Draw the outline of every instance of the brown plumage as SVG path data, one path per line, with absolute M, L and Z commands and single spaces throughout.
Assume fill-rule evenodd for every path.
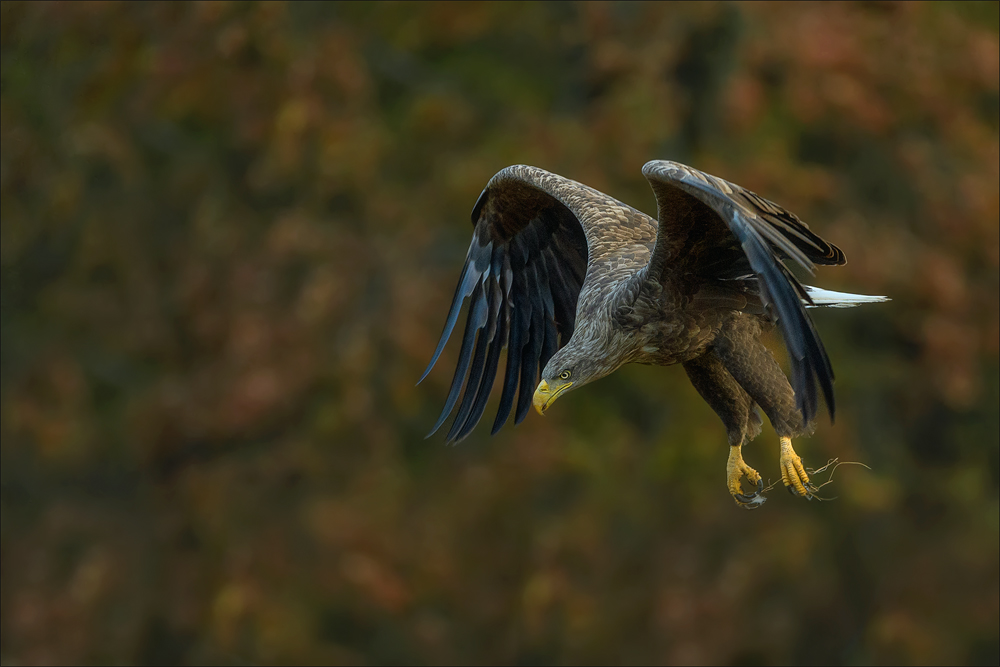
M 759 405 L 772 422 L 783 442 L 782 469 L 786 467 L 784 443 L 810 427 L 818 407 L 818 384 L 832 417 L 834 413 L 833 372 L 823 346 L 804 308 L 815 304 L 809 292 L 782 263 L 790 258 L 811 272 L 816 264 L 844 264 L 844 253 L 815 235 L 795 215 L 743 188 L 678 163 L 655 160 L 642 167 L 657 199 L 659 221 L 590 187 L 534 167 L 519 165 L 505 168 L 490 180 L 472 211 L 473 239 L 440 341 L 424 376 L 435 364 L 456 323 L 464 298 L 472 297 L 458 363 L 442 414 L 430 433 L 437 431 L 457 404 L 464 379 L 469 378 L 447 440 L 456 442 L 469 434 L 481 418 L 500 365 L 501 349 L 508 349 L 499 409 L 492 428 L 495 434 L 514 409 L 516 422 L 523 420 L 532 401 L 542 413 L 558 395 L 609 374 L 624 363 L 682 364 L 694 386 L 725 422 L 731 446 L 729 487 L 740 504 L 758 504 L 763 500 L 738 494 L 740 474 L 759 482 L 759 475 L 743 463 L 738 448 L 760 431 Z M 777 322 L 790 356 L 794 390 L 758 336 Z M 823 305 L 849 305 L 881 298 L 823 292 Z M 805 471 L 785 483 L 805 495 L 810 494 Z

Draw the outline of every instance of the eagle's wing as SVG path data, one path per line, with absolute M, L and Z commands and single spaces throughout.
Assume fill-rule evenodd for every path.
M 820 385 L 832 420 L 835 410 L 833 387 L 834 374 L 824 347 L 802 303 L 813 303 L 809 294 L 783 263 L 783 259 L 792 259 L 812 273 L 815 264 L 840 265 L 846 261 L 843 251 L 819 237 L 792 213 L 744 188 L 684 165 L 668 161 L 650 161 L 642 169 L 657 198 L 659 226 L 655 249 L 649 265 L 650 277 L 657 278 L 667 271 L 693 274 L 703 278 L 734 279 L 755 276 L 762 299 L 779 326 L 790 356 L 797 405 L 807 424 L 815 416 L 818 401 L 816 383 Z
M 457 403 L 464 379 L 468 378 L 457 416 L 446 438 L 452 443 L 462 439 L 474 428 L 482 416 L 498 371 L 501 348 L 508 348 L 500 405 L 492 430 L 495 434 L 507 420 L 518 394 L 515 423 L 520 423 L 527 413 L 540 370 L 573 333 L 577 317 L 577 304 L 581 293 L 608 288 L 621 274 L 630 274 L 647 263 L 655 238 L 655 225 L 647 216 L 590 187 L 534 167 L 515 165 L 498 172 L 487 185 L 472 212 L 473 237 L 440 340 L 422 379 L 432 370 L 456 324 L 464 299 L 471 297 L 459 358 L 445 406 L 430 434 L 438 430 Z

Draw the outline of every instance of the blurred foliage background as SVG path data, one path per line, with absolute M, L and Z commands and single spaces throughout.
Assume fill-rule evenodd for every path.
M 0 114 L 2 405 L 2 647 L 3 663 L 800 663 L 997 663 L 1000 595 L 998 368 L 1000 117 L 997 4 L 450 4 L 6 3 L 2 3 L 2 100 Z M 744 185 L 788 207 L 848 254 L 847 267 L 819 271 L 819 286 L 892 296 L 891 304 L 813 313 L 838 373 L 838 417 L 797 448 L 814 468 L 835 457 L 871 466 L 839 468 L 825 504 L 792 498 L 778 488 L 759 512 L 738 510 L 725 489 L 725 429 L 677 368 L 628 367 L 491 440 L 484 425 L 456 449 L 424 438 L 444 400 L 456 343 L 423 386 L 414 387 L 438 335 L 470 237 L 469 211 L 490 176 L 508 164 L 529 163 L 574 178 L 655 214 L 641 165 L 654 158 L 676 159 Z M 776 438 L 767 428 L 745 455 L 767 478 L 778 479 Z

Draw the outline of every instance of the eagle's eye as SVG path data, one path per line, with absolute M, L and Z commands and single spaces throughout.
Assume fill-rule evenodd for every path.
M 569 370 L 565 370 L 560 373 L 559 378 L 563 380 L 567 380 L 571 377 L 571 373 Z

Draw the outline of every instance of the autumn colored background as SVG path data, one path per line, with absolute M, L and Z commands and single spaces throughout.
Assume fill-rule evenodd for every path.
M 997 664 L 1000 569 L 998 317 L 1000 113 L 997 4 L 359 4 L 3 3 L 0 124 L 2 401 L 0 660 L 5 664 L 100 663 L 869 663 Z M 490 439 L 486 422 L 457 448 L 425 436 L 444 401 L 456 344 L 426 382 L 414 386 L 434 347 L 470 237 L 469 212 L 490 175 L 509 164 L 528 163 L 574 178 L 654 214 L 655 202 L 639 168 L 652 158 L 679 160 L 746 186 L 786 206 L 848 254 L 847 267 L 820 270 L 814 282 L 827 288 L 891 295 L 892 303 L 813 314 L 837 371 L 838 415 L 797 448 L 813 468 L 835 457 L 869 465 L 839 468 L 823 503 L 792 498 L 778 486 L 760 511 L 741 511 L 725 491 L 725 429 L 677 368 L 628 367 Z M 769 428 L 744 454 L 768 479 L 778 478 L 776 438 Z

